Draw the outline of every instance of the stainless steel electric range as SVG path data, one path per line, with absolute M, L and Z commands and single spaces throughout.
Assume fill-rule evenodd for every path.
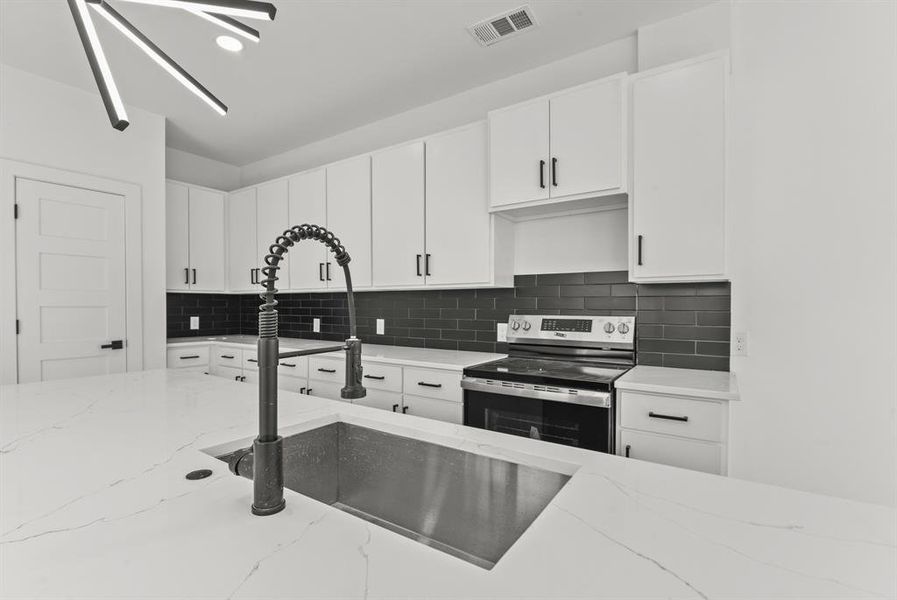
M 615 452 L 615 406 L 614 381 L 635 364 L 635 316 L 546 316 L 514 315 L 509 318 L 508 331 L 509 357 L 469 367 L 464 370 L 461 385 L 464 391 L 464 425 L 609 453 Z

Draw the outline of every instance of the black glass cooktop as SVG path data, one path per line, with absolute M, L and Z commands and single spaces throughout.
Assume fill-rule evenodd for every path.
M 466 376 L 527 383 L 596 389 L 605 389 L 617 378 L 627 371 L 629 367 L 621 367 L 609 365 L 600 365 L 581 362 L 549 359 L 510 357 L 468 367 L 463 371 Z

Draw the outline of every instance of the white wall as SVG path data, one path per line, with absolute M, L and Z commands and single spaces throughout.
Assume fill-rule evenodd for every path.
M 638 69 L 642 71 L 662 65 L 713 52 L 730 48 L 731 26 L 731 0 L 721 0 L 706 6 L 657 23 L 638 28 Z
M 165 121 L 163 117 L 128 106 L 131 123 L 125 133 L 112 130 L 99 96 L 0 64 L 0 157 L 113 179 L 139 185 L 142 193 L 144 368 L 163 368 L 166 333 L 165 308 L 165 205 L 164 201 L 165 157 Z
M 220 190 L 232 190 L 241 187 L 241 171 L 240 167 L 177 149 L 168 147 L 165 151 L 165 158 L 166 178 Z
M 738 2 L 733 5 L 731 104 L 730 191 L 732 218 L 733 330 L 749 333 L 749 356 L 731 359 L 744 399 L 733 407 L 732 475 L 818 492 L 897 506 L 897 218 L 897 2 Z
M 242 167 L 242 184 L 246 186 L 332 162 L 341 159 L 483 119 L 488 111 L 623 71 L 635 72 L 636 68 L 636 42 L 632 36 L 563 59 L 444 99 L 275 156 Z

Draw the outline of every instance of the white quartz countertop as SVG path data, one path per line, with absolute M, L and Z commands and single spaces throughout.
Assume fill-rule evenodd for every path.
M 630 370 L 614 382 L 617 389 L 681 395 L 720 400 L 738 400 L 739 396 L 736 378 L 733 373 L 701 370 L 645 366 L 639 365 Z
M 286 489 L 287 508 L 276 516 L 251 516 L 251 481 L 236 477 L 202 449 L 253 437 L 257 420 L 255 391 L 249 386 L 203 374 L 161 370 L 0 388 L 0 598 L 204 598 L 580 598 L 893 598 L 897 593 L 897 510 L 695 472 L 296 394 L 281 393 L 281 431 L 286 434 L 340 420 L 519 462 L 575 474 L 492 570 L 486 570 Z M 198 468 L 213 469 L 211 478 L 188 482 L 183 474 Z
M 372 344 L 364 343 L 362 347 L 362 357 L 365 361 L 389 363 L 415 367 L 431 368 L 460 371 L 469 366 L 505 357 L 505 354 L 421 348 Z M 168 347 L 204 345 L 211 343 L 224 343 L 256 347 L 257 337 L 246 335 L 235 335 L 231 336 L 169 338 Z M 281 352 L 325 347 L 339 344 L 339 341 L 316 340 L 298 338 L 280 337 L 279 342 Z M 340 353 L 333 353 L 335 357 Z

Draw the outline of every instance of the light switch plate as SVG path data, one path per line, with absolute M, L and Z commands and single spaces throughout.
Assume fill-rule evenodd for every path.
M 198 330 L 199 328 L 199 316 L 191 316 L 190 319 L 190 330 Z
M 497 342 L 507 342 L 507 327 L 508 327 L 507 323 L 497 323 Z
M 385 319 L 376 319 L 376 334 L 379 335 L 384 335 L 385 331 Z
M 313 332 L 320 332 L 321 322 L 320 323 L 320 318 L 313 318 Z

